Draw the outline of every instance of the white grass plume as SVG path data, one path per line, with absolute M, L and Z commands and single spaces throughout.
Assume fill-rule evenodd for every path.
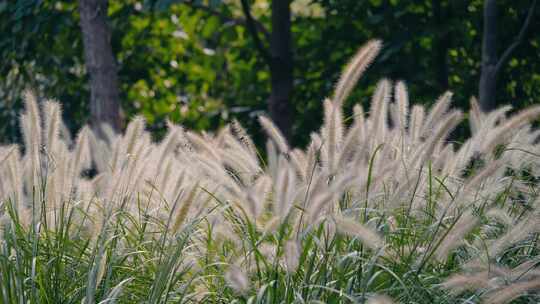
M 409 126 L 409 132 L 411 140 L 414 143 L 419 141 L 422 133 L 422 128 L 424 123 L 425 115 L 425 108 L 419 105 L 414 105 L 412 108 L 411 116 L 411 120 Z
M 436 259 L 440 261 L 444 261 L 448 256 L 451 252 L 454 249 L 461 245 L 468 233 L 478 225 L 479 219 L 471 213 L 467 211 L 467 213 L 463 215 L 455 222 L 450 231 L 445 231 L 442 241 L 436 251 L 435 254 Z
M 379 234 L 373 231 L 369 228 L 359 223 L 351 218 L 340 217 L 336 217 L 335 220 L 338 231 L 344 234 L 358 239 L 365 245 L 370 248 L 374 250 L 379 250 L 384 247 L 384 241 L 379 235 Z
M 336 86 L 333 101 L 336 107 L 341 107 L 346 98 L 347 98 L 360 77 L 377 55 L 382 47 L 382 42 L 379 40 L 371 40 L 366 43 L 356 54 L 348 64 L 341 76 Z
M 515 115 L 510 119 L 506 122 L 489 133 L 489 137 L 485 139 L 482 151 L 487 152 L 491 152 L 497 145 L 502 143 L 506 140 L 508 133 L 512 132 L 521 127 L 525 125 L 530 123 L 531 120 L 536 119 L 540 116 L 540 106 L 535 106 L 522 111 Z
M 409 103 L 407 88 L 404 82 L 400 81 L 395 84 L 395 98 L 397 106 L 397 113 L 396 117 L 397 119 L 396 123 L 398 128 L 404 131 L 407 127 Z
M 370 298 L 369 299 L 366 303 L 369 304 L 393 304 L 394 302 L 390 297 L 383 295 L 377 295 Z
M 234 136 L 243 144 L 252 157 L 256 158 L 258 154 L 255 145 L 246 131 L 236 119 L 234 119 L 231 124 L 231 127 L 233 131 Z
M 325 146 L 326 148 L 322 150 L 326 154 L 325 158 L 327 161 L 330 174 L 334 174 L 336 170 L 339 155 L 338 154 L 343 138 L 343 128 L 344 130 L 342 112 L 341 108 L 336 107 L 329 99 L 326 99 L 323 104 L 324 114 L 324 123 L 321 132 L 323 138 L 326 142 Z
M 284 248 L 284 252 L 285 262 L 286 268 L 289 273 L 294 273 L 297 269 L 299 265 L 300 253 L 300 246 L 297 241 L 291 240 L 290 240 L 285 243 Z
M 288 153 L 289 149 L 286 140 L 282 134 L 277 127 L 273 124 L 271 120 L 270 120 L 264 116 L 259 116 L 259 121 L 261 125 L 269 137 L 274 141 L 278 148 L 280 152 L 285 154 Z
M 540 278 L 539 278 L 529 281 L 520 282 L 512 284 L 497 291 L 487 293 L 484 297 L 484 303 L 496 304 L 500 304 L 509 303 L 520 296 L 529 291 L 536 292 L 540 289 Z
M 384 141 L 386 136 L 387 122 L 387 114 L 388 104 L 390 99 L 391 89 L 391 84 L 389 80 L 383 78 L 378 84 L 372 99 L 370 111 L 370 119 L 372 123 L 370 131 L 374 138 L 380 142 Z
M 59 137 L 60 131 L 61 118 L 60 116 L 61 110 L 60 105 L 56 102 L 50 101 L 46 101 L 44 105 L 44 110 L 46 143 L 46 149 L 49 151 L 54 151 L 54 146 L 55 140 Z
M 238 293 L 243 294 L 247 293 L 250 289 L 250 285 L 249 280 L 245 272 L 239 267 L 235 265 L 231 265 L 228 270 L 225 274 L 225 279 L 230 287 Z
M 450 92 L 445 92 L 436 102 L 434 106 L 431 109 L 425 120 L 424 124 L 422 128 L 423 129 L 423 133 L 425 136 L 428 132 L 432 132 L 437 121 L 441 119 L 448 110 L 449 109 L 453 94 Z

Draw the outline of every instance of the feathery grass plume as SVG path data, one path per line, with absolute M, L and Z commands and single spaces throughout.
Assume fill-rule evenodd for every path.
M 189 141 L 194 147 L 202 152 L 209 157 L 215 162 L 219 163 L 221 162 L 221 158 L 219 154 L 217 153 L 218 149 L 210 142 L 206 140 L 202 137 L 192 132 L 186 132 L 185 135 L 186 137 Z
M 128 192 L 130 196 L 137 192 L 138 188 L 141 184 L 142 178 L 146 174 L 146 170 L 150 165 L 149 161 L 145 161 L 147 153 L 151 148 L 148 144 L 149 139 L 142 136 L 138 142 L 137 147 L 133 154 L 128 154 L 125 164 L 125 168 L 124 175 L 126 183 L 122 186 Z
M 372 40 L 363 45 L 360 49 L 347 65 L 336 86 L 333 101 L 336 107 L 341 108 L 343 103 L 354 87 L 360 77 L 377 55 L 382 47 L 382 42 L 379 40 Z
M 194 168 L 190 168 L 192 169 L 195 176 L 199 176 L 204 179 L 207 179 L 212 182 L 217 184 L 225 191 L 230 195 L 232 195 L 235 199 L 241 196 L 242 191 L 241 187 L 223 166 L 220 162 L 217 162 L 213 159 L 204 155 L 198 155 L 195 159 L 195 157 L 189 160 L 193 162 Z
M 369 228 L 359 223 L 351 218 L 347 218 L 338 216 L 334 218 L 336 225 L 337 230 L 342 233 L 351 237 L 357 238 L 365 245 L 375 251 L 379 250 L 383 248 L 385 243 L 379 234 L 373 231 Z
M 101 258 L 99 262 L 99 264 L 97 268 L 96 280 L 95 284 L 96 288 L 99 287 L 102 280 L 104 276 L 106 270 L 107 264 L 107 256 L 105 253 Z
M 3 200 L 10 198 L 8 197 L 3 197 L 8 193 L 10 189 L 7 189 L 7 185 L 4 185 L 5 182 L 4 181 L 3 174 L 0 173 L 0 216 L 2 213 L 2 205 Z M 8 158 L 4 156 L 4 152 L 2 147 L 0 147 L 0 170 L 3 170 L 2 163 Z
M 472 151 L 473 142 L 469 139 L 464 142 L 454 154 L 453 152 L 453 157 L 447 160 L 444 165 L 442 171 L 449 176 L 454 176 L 458 177 L 462 175 L 463 170 L 470 164 L 470 160 L 474 155 Z
M 124 139 L 125 149 L 126 154 L 132 154 L 136 148 L 135 146 L 137 141 L 142 135 L 144 131 L 145 123 L 143 116 L 138 116 L 134 118 L 128 125 Z
M 485 216 L 489 218 L 494 218 L 501 222 L 505 225 L 507 226 L 512 225 L 514 221 L 513 220 L 511 216 L 504 210 L 500 208 L 493 208 L 486 212 Z
M 237 161 L 232 160 L 232 162 L 240 162 L 244 164 L 237 164 L 237 166 L 232 168 L 242 168 L 243 170 L 242 175 L 244 175 L 246 179 L 251 179 L 255 176 L 260 173 L 261 169 L 256 155 L 254 155 L 248 151 L 246 149 L 241 142 L 240 142 L 230 134 L 224 134 L 224 141 L 221 151 L 222 149 L 221 157 L 226 161 L 231 158 L 237 159 Z
M 72 136 L 70 131 L 66 125 L 62 120 L 61 117 L 62 111 L 62 107 L 60 107 L 60 112 L 59 131 L 59 136 L 63 142 L 64 141 L 67 145 L 67 146 L 71 146 L 72 144 Z
M 435 104 L 430 110 L 422 127 L 423 131 L 422 135 L 427 136 L 429 133 L 434 131 L 434 127 L 437 123 L 445 114 L 449 109 L 452 100 L 453 92 L 447 91 L 437 100 Z
M 119 137 L 116 137 L 111 140 L 112 144 L 111 151 L 111 155 L 108 162 L 106 164 L 107 169 L 111 171 L 112 172 L 116 172 L 122 169 L 122 162 L 127 155 L 125 155 L 122 142 L 122 138 L 118 136 Z M 96 143 L 98 142 L 97 140 Z
M 36 193 L 39 199 L 40 192 L 39 177 L 41 173 L 41 160 L 40 155 L 42 144 L 42 136 L 41 119 L 36 97 L 31 91 L 27 90 L 24 94 L 25 104 L 25 113 L 21 115 L 21 122 L 25 147 L 28 150 L 25 156 L 29 161 L 25 170 L 26 171 L 28 192 L 32 192 L 32 189 L 37 189 Z
M 305 177 L 304 181 L 309 183 L 312 179 L 313 175 L 317 168 L 318 153 L 320 150 L 320 146 L 317 146 L 317 143 L 312 141 L 309 145 L 306 152 L 305 159 L 305 166 L 303 170 Z
M 3 167 L 7 170 L 7 175 L 6 180 L 9 181 L 11 192 L 6 195 L 12 198 L 18 212 L 21 216 L 21 218 L 25 218 L 23 216 L 25 209 L 23 198 L 23 189 L 24 191 L 23 182 L 23 174 L 21 166 L 21 158 L 20 153 L 18 148 L 12 147 L 8 153 L 7 158 L 6 167 Z
M 105 142 L 109 143 L 118 136 L 109 123 L 103 123 L 99 125 L 99 132 L 104 136 L 103 139 Z M 126 131 L 126 136 L 127 134 L 127 129 Z
M 425 108 L 419 105 L 414 105 L 412 108 L 410 124 L 409 125 L 409 135 L 411 139 L 412 143 L 416 143 L 420 141 L 421 136 L 422 132 L 422 128 L 424 124 L 425 114 Z
M 423 149 L 422 153 L 417 154 L 418 156 L 422 156 L 419 163 L 414 165 L 419 166 L 427 162 L 431 158 L 436 147 L 439 143 L 447 137 L 454 128 L 456 128 L 463 118 L 462 112 L 457 110 L 447 114 L 443 120 L 439 123 L 437 128 L 433 135 L 429 137 L 427 142 Z
M 70 176 L 71 180 L 75 180 L 78 177 L 82 170 L 90 168 L 91 164 L 91 159 L 88 136 L 91 131 L 87 126 L 84 126 L 78 134 L 75 143 L 75 147 L 73 152 L 70 166 L 71 168 L 71 172 Z
M 276 144 L 278 148 L 281 153 L 286 154 L 289 152 L 289 148 L 286 141 L 284 137 L 277 127 L 274 125 L 272 121 L 264 116 L 260 115 L 262 116 L 259 116 L 259 121 L 261 125 L 265 131 L 272 141 Z
M 246 202 L 248 207 L 247 210 L 251 215 L 254 219 L 258 219 L 266 205 L 268 196 L 271 191 L 272 185 L 272 180 L 267 176 L 263 175 L 258 177 L 254 183 L 247 191 L 246 198 Z
M 375 295 L 377 296 L 370 297 L 366 303 L 367 304 L 392 304 L 394 303 L 390 297 L 383 295 Z
M 266 143 L 267 161 L 267 170 L 270 176 L 275 180 L 276 176 L 277 176 L 278 164 L 278 152 L 276 148 L 276 146 L 273 141 L 268 140 Z
M 469 124 L 473 135 L 475 134 L 481 129 L 483 120 L 484 120 L 483 114 L 478 103 L 477 99 L 473 96 L 470 100 L 470 101 Z
M 403 131 L 407 128 L 408 115 L 409 105 L 409 100 L 407 88 L 404 82 L 400 81 L 395 84 L 395 99 L 397 106 L 397 119 L 396 123 L 398 128 Z
M 186 191 L 183 196 L 180 203 L 180 207 L 174 219 L 171 231 L 174 233 L 180 232 L 180 228 L 183 224 L 195 200 L 196 195 L 199 187 L 199 183 L 195 183 L 188 192 Z
M 489 139 L 493 130 L 500 126 L 501 122 L 505 122 L 507 113 L 513 108 L 510 106 L 503 106 L 488 113 L 481 113 L 482 120 L 479 128 L 476 133 L 475 132 L 470 140 L 474 143 L 473 149 L 473 153 L 480 155 L 488 154 L 492 151 L 484 151 L 483 148 L 486 140 Z
M 511 273 L 508 275 L 510 278 L 510 280 L 526 280 L 537 277 L 540 278 L 540 268 L 536 267 L 539 262 L 538 256 L 536 259 L 531 259 L 524 262 L 509 271 Z
M 289 154 L 290 163 L 291 163 L 300 179 L 304 181 L 307 177 L 308 176 L 308 172 L 306 171 L 307 163 L 306 157 L 303 152 L 299 149 L 293 149 Z
M 484 119 L 482 123 L 482 127 L 483 129 L 492 128 L 499 124 L 500 124 L 506 121 L 508 113 L 513 109 L 511 105 L 506 105 L 498 108 L 488 113 L 483 113 L 483 117 Z
M 176 181 L 174 185 L 171 190 L 172 191 L 169 191 L 166 197 L 168 202 L 174 202 L 181 194 L 184 190 L 183 186 L 187 179 L 186 174 L 187 169 L 183 168 L 172 177 L 172 181 Z M 168 189 L 165 184 L 166 183 L 160 183 L 161 187 Z
M 183 130 L 181 127 L 177 127 L 168 122 L 168 131 L 164 139 L 160 144 L 161 153 L 160 153 L 157 164 L 157 172 L 160 172 L 162 167 L 166 161 L 165 161 L 174 151 L 179 143 L 179 138 L 183 132 Z
M 279 168 L 277 177 L 274 186 L 275 214 L 283 221 L 287 216 L 294 202 L 293 201 L 296 195 L 296 176 L 286 160 L 280 155 L 279 164 Z
M 391 95 L 391 84 L 389 80 L 383 79 L 378 83 L 374 94 L 372 98 L 371 106 L 370 111 L 370 119 L 372 123 L 370 131 L 373 137 L 379 142 L 384 142 L 386 136 L 387 122 L 387 111 L 388 105 Z M 375 148 L 372 146 L 372 150 Z
M 473 191 L 477 190 L 478 187 L 490 177 L 494 175 L 494 173 L 498 171 L 501 172 L 501 169 L 504 169 L 504 163 L 502 159 L 500 159 L 490 163 L 486 166 L 481 169 L 469 178 L 464 184 L 464 188 L 462 192 L 461 191 L 462 195 L 466 195 Z
M 531 291 L 536 293 L 540 288 L 540 278 L 538 278 L 533 280 L 521 282 L 513 283 L 506 287 L 500 289 L 496 291 L 486 293 L 483 297 L 485 303 L 496 304 L 500 304 L 509 303 L 513 300 L 523 295 L 527 292 Z
M 25 110 L 26 114 L 28 117 L 27 124 L 29 128 L 28 130 L 29 132 L 28 137 L 25 143 L 29 145 L 26 146 L 27 149 L 38 149 L 41 147 L 42 141 L 41 117 L 35 94 L 32 91 L 28 90 L 24 92 Z
M 360 104 L 356 104 L 353 108 L 353 112 L 354 118 L 353 128 L 357 127 L 359 129 L 359 133 L 358 138 L 359 136 L 359 141 L 363 141 L 365 139 L 366 135 L 365 115 L 364 112 L 363 108 Z
M 103 172 L 111 170 L 111 166 L 110 162 L 113 151 L 111 146 L 101 139 L 96 136 L 93 132 L 88 132 L 88 144 L 92 162 L 98 172 Z
M 310 199 L 309 197 L 308 206 L 304 209 L 308 211 L 309 217 L 307 222 L 310 224 L 318 224 L 320 221 L 322 216 L 326 214 L 328 207 L 335 197 L 335 194 L 329 190 L 323 191 L 322 190 L 310 195 Z M 312 188 L 317 189 L 316 186 Z
M 60 134 L 60 125 L 61 119 L 60 117 L 61 109 L 60 105 L 56 102 L 50 101 L 46 101 L 44 104 L 44 111 L 45 127 L 46 133 L 45 131 L 46 138 L 45 145 L 48 153 L 54 151 L 54 146 L 55 140 L 57 140 Z
M 202 137 L 206 139 L 207 140 L 212 141 L 215 146 L 217 146 L 221 147 L 225 145 L 225 136 L 229 136 L 231 135 L 230 124 L 229 125 L 225 125 L 224 127 L 217 130 L 215 134 L 212 134 L 204 130 L 200 132 Z
M 254 177 L 260 172 L 260 168 L 257 163 L 254 163 L 254 160 L 244 151 L 232 148 L 229 148 L 218 151 L 224 166 L 226 166 L 229 172 L 239 178 L 243 185 L 248 185 L 252 183 Z
M 352 155 L 356 152 L 355 149 L 357 147 L 360 135 L 360 127 L 356 125 L 352 125 L 354 126 L 348 131 L 346 136 L 343 142 L 343 146 L 338 156 L 337 168 L 343 168 L 347 162 L 352 159 Z
M 225 274 L 225 279 L 227 283 L 233 290 L 242 295 L 247 293 L 250 289 L 250 283 L 248 278 L 244 271 L 239 267 L 235 265 L 230 265 L 228 270 Z
M 6 161 L 17 148 L 17 147 L 13 145 L 5 148 L 1 147 L 0 148 L 0 167 Z
M 46 174 L 45 198 L 44 201 L 48 211 L 55 212 L 62 200 L 71 196 L 71 183 L 67 181 L 68 169 L 68 161 L 63 161 L 68 159 L 69 152 L 64 143 L 59 142 L 55 150 L 58 150 L 55 154 L 59 161 L 52 161 L 53 164 L 48 164 L 47 170 L 52 170 Z
M 265 259 L 269 264 L 274 264 L 276 261 L 277 246 L 272 243 L 264 242 L 259 244 L 257 248 L 259 252 Z M 249 269 L 245 268 L 244 270 L 249 273 L 250 271 Z
M 451 276 L 442 283 L 441 287 L 448 290 L 453 294 L 459 294 L 465 291 L 470 290 L 474 291 L 474 290 L 487 288 L 489 285 L 490 276 L 488 271 L 481 271 L 476 273 L 466 274 L 455 274 Z
M 435 158 L 435 159 L 432 166 L 433 170 L 440 171 L 444 168 L 445 164 L 454 158 L 455 151 L 454 146 L 453 144 L 446 144 L 445 146 L 443 142 L 440 152 L 439 152 L 432 156 Z M 434 150 L 437 151 L 437 149 Z
M 231 124 L 231 128 L 233 132 L 233 134 L 245 147 L 252 157 L 257 158 L 258 153 L 256 148 L 255 145 L 246 131 L 236 119 L 233 119 L 232 123 Z
M 337 166 L 338 151 L 343 137 L 343 121 L 341 108 L 337 108 L 329 99 L 325 99 L 323 104 L 324 112 L 324 123 L 321 132 L 325 141 L 325 145 L 323 147 L 323 151 L 326 155 L 327 164 L 330 174 L 334 174 Z
M 468 213 L 463 214 L 452 227 L 450 231 L 446 231 L 443 235 L 442 241 L 438 247 L 435 252 L 435 258 L 439 261 L 443 261 L 447 258 L 451 251 L 461 245 L 467 235 L 478 225 L 479 221 L 478 217 L 474 216 L 471 212 L 466 212 Z
M 273 216 L 265 222 L 263 226 L 262 230 L 265 235 L 273 234 L 276 233 L 276 232 L 280 226 L 281 222 L 281 219 L 277 216 Z
M 540 217 L 538 214 L 538 209 L 537 209 L 523 219 L 522 219 L 517 223 L 503 235 L 496 239 L 489 247 L 489 252 L 491 256 L 495 256 L 501 253 L 505 249 L 506 249 L 511 245 L 516 243 L 526 238 L 532 233 L 540 233 Z
M 489 137 L 485 139 L 482 151 L 487 152 L 491 152 L 498 144 L 502 144 L 506 139 L 508 134 L 525 125 L 529 123 L 540 116 L 540 106 L 536 106 L 523 110 L 515 115 L 503 124 L 497 127 L 496 129 L 489 133 Z
M 285 243 L 284 248 L 285 265 L 286 265 L 287 272 L 292 273 L 296 272 L 299 266 L 300 253 L 300 246 L 297 241 L 291 240 L 290 240 Z

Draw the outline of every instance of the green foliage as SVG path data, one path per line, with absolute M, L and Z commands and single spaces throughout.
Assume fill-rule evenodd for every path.
M 123 107 L 127 118 L 140 113 L 150 122 L 150 128 L 159 136 L 163 132 L 166 119 L 197 129 L 214 129 L 236 117 L 253 132 L 258 132 L 253 117 L 266 110 L 266 101 L 269 95 L 269 69 L 257 53 L 250 35 L 238 19 L 243 18 L 238 3 L 231 1 L 121 1 L 111 0 L 109 14 L 114 52 L 119 62 Z M 413 84 L 408 87 L 419 103 L 429 103 L 446 90 L 454 91 L 457 105 L 466 109 L 470 97 L 477 94 L 480 64 L 482 1 L 457 2 L 453 1 L 391 1 L 317 0 L 312 2 L 296 0 L 292 5 L 309 10 L 317 6 L 319 13 L 300 13 L 295 9 L 292 26 L 295 63 L 294 116 L 294 142 L 305 145 L 309 132 L 318 129 L 321 116 L 321 101 L 330 94 L 341 69 L 358 45 L 372 38 L 382 38 L 386 43 L 382 55 L 373 65 L 371 75 L 363 80 L 349 101 L 360 101 L 366 106 L 377 78 L 406 79 Z M 74 132 L 87 120 L 88 85 L 83 59 L 76 1 L 34 0 L 2 1 L 0 3 L 0 30 L 5 33 L 0 40 L 0 50 L 3 60 L 0 70 L 0 141 L 18 139 L 17 114 L 20 109 L 22 88 L 30 86 L 47 96 L 52 96 L 63 103 L 67 125 Z M 527 40 L 515 51 L 499 77 L 498 102 L 504 104 L 513 99 L 513 106 L 518 108 L 538 102 L 540 95 L 540 40 L 533 30 L 540 27 L 539 18 L 533 18 Z M 500 2 L 499 23 L 505 27 L 499 31 L 500 55 L 519 32 L 529 1 L 520 0 Z M 252 8 L 256 18 L 270 29 L 270 11 L 263 8 L 267 1 L 254 1 Z M 195 8 L 190 3 L 206 6 L 211 10 Z
M 67 202 L 60 207 L 59 217 L 52 220 L 41 213 L 32 214 L 32 226 L 25 226 L 10 201 L 2 202 L 4 212 L 9 213 L 10 223 L 2 222 L 2 240 L 0 246 L 0 298 L 3 303 L 115 303 L 121 299 L 120 303 L 168 303 L 172 301 L 179 302 L 185 295 L 189 283 L 180 282 L 189 269 L 189 265 L 182 263 L 182 251 L 186 245 L 186 239 L 189 228 L 182 234 L 172 237 L 162 230 L 153 231 L 154 237 L 149 239 L 145 236 L 152 225 L 165 228 L 167 224 L 151 218 L 142 209 L 140 215 L 149 221 L 139 225 L 136 220 L 120 208 L 115 210 L 114 221 L 109 213 L 102 220 L 89 216 L 86 210 L 73 206 L 73 202 Z M 93 231 L 88 231 L 88 221 L 94 226 Z M 46 203 L 35 201 L 36 205 Z
M 264 69 L 250 54 L 245 29 L 232 24 L 224 26 L 219 17 L 211 16 L 200 10 L 194 10 L 182 5 L 172 5 L 166 11 L 160 10 L 134 11 L 125 18 L 119 16 L 124 6 L 119 4 L 117 13 L 112 13 L 111 18 L 123 23 L 115 25 L 114 29 L 129 29 L 124 32 L 114 32 L 115 37 L 119 37 L 118 56 L 121 66 L 120 75 L 128 102 L 124 106 L 129 115 L 140 113 L 148 120 L 154 130 L 162 131 L 166 119 L 197 129 L 215 128 L 221 125 L 237 112 L 251 112 L 265 107 L 264 98 L 256 86 L 245 85 L 255 81 L 248 73 L 259 68 Z M 116 7 L 111 5 L 113 12 Z
M 86 87 L 86 82 L 78 22 L 74 17 L 75 3 L 69 2 L 26 0 L 11 1 L 3 0 L 0 4 L 0 30 L 3 34 L 0 39 L 0 55 L 2 59 L 0 67 L 0 142 L 6 142 L 19 139 L 18 116 L 23 103 L 21 93 L 26 88 L 31 88 L 47 96 L 52 96 L 62 102 L 66 116 L 66 122 L 72 130 L 78 129 L 86 119 L 88 93 Z

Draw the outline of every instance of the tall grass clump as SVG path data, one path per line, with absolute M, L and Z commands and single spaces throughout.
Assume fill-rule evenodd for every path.
M 324 101 L 324 121 L 305 150 L 291 147 L 269 118 L 260 117 L 261 125 L 268 135 L 265 153 L 260 153 L 237 121 L 213 134 L 192 132 L 171 124 L 163 141 L 153 143 L 142 118 L 133 119 L 124 134 L 115 134 L 105 126 L 99 136 L 86 126 L 73 139 L 62 124 L 60 104 L 50 101 L 39 104 L 29 92 L 21 122 L 24 145 L 0 147 L 0 303 L 12 303 L 436 303 L 538 303 L 540 284 L 539 252 L 540 210 L 537 181 L 540 174 L 540 132 L 531 125 L 540 115 L 539 106 L 510 115 L 510 106 L 483 114 L 473 98 L 469 114 L 451 108 L 452 93 L 444 93 L 430 109 L 410 104 L 406 84 L 383 79 L 378 83 L 368 111 L 358 104 L 346 115 L 342 107 L 354 85 L 381 48 L 381 41 L 371 41 L 359 50 L 336 85 L 335 96 Z M 466 117 L 472 133 L 463 143 L 450 142 L 449 135 Z

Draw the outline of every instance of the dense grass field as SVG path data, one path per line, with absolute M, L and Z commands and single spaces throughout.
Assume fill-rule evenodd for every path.
M 25 113 L 20 116 L 25 145 L 0 146 L 0 303 L 402 303 L 540 303 L 540 199 L 537 192 L 540 173 L 540 132 L 530 124 L 540 116 L 540 106 L 511 115 L 509 106 L 487 114 L 480 112 L 473 98 L 469 114 L 451 108 L 451 93 L 444 93 L 430 110 L 410 103 L 404 82 L 380 81 L 368 112 L 357 104 L 353 113 L 343 114 L 343 104 L 354 85 L 381 47 L 377 40 L 363 46 L 344 71 L 333 97 L 324 101 L 324 121 L 319 132 L 311 134 L 311 144 L 304 150 L 291 148 L 271 121 L 261 116 L 260 121 L 269 138 L 264 152 L 257 150 L 243 128 L 236 122 L 214 134 L 197 134 L 171 124 L 165 140 L 153 143 L 142 118 L 133 119 L 122 136 L 105 129 L 100 136 L 85 127 L 73 138 L 62 123 L 60 106 L 50 100 L 39 105 L 31 93 L 27 93 Z M 469 124 L 471 136 L 462 143 L 449 142 L 449 134 L 461 123 Z

